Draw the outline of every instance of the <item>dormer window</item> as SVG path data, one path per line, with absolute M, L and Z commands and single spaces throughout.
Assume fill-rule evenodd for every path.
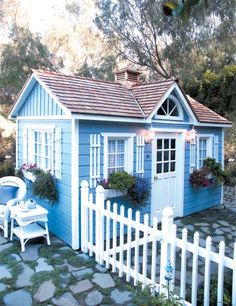
M 182 109 L 178 100 L 175 96 L 171 95 L 163 102 L 163 103 L 159 108 L 157 111 L 156 116 L 156 118 L 162 119 L 177 120 L 182 120 L 183 118 L 183 114 Z

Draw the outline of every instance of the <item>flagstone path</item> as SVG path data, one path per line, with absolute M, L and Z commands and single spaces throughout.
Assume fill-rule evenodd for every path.
M 129 284 L 124 281 L 124 278 L 120 278 L 95 262 L 93 258 L 74 250 L 67 246 L 59 239 L 52 236 L 51 238 L 52 246 L 47 246 L 44 240 L 40 240 L 29 242 L 24 253 L 20 252 L 20 244 L 18 240 L 10 242 L 4 238 L 1 230 L 0 233 L 0 305 L 13 306 L 51 306 L 55 305 L 60 306 L 86 306 L 125 305 L 129 306 L 134 305 L 133 300 L 132 292 Z M 192 240 L 195 231 L 198 231 L 200 236 L 200 245 L 204 246 L 206 237 L 210 235 L 213 241 L 212 248 L 217 253 L 220 240 L 224 240 L 226 244 L 226 256 L 233 257 L 233 247 L 236 240 L 236 212 L 235 189 L 228 189 L 225 194 L 225 206 L 207 210 L 175 221 L 178 227 L 178 235 L 181 236 L 182 230 L 185 226 L 188 230 L 188 239 Z M 187 280 L 191 285 L 191 273 L 192 261 L 192 257 L 187 257 Z M 204 268 L 204 261 L 199 260 L 200 264 L 199 273 L 199 283 L 203 282 Z M 180 269 L 176 264 L 176 280 L 180 280 Z M 212 265 L 212 272 L 218 268 Z M 140 256 L 140 266 L 142 263 L 142 256 Z

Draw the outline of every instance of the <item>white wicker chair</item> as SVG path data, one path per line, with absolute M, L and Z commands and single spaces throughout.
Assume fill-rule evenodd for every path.
M 0 178 L 0 186 L 11 186 L 18 187 L 17 194 L 16 192 L 16 197 L 10 200 L 5 204 L 7 205 L 0 205 L 0 228 L 2 228 L 4 232 L 4 237 L 8 239 L 8 226 L 10 211 L 10 207 L 17 204 L 17 203 L 25 198 L 27 190 L 26 185 L 23 180 L 17 177 L 11 176 L 8 176 Z M 1 193 L 0 195 L 0 200 L 1 198 Z

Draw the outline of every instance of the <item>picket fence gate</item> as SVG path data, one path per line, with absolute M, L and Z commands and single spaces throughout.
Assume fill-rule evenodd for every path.
M 169 260 L 173 268 L 173 279 L 170 284 L 171 290 L 179 289 L 178 296 L 181 297 L 183 305 L 197 306 L 199 267 L 199 261 L 204 262 L 204 274 L 203 278 L 204 290 L 204 306 L 208 306 L 210 302 L 210 287 L 212 267 L 212 263 L 217 266 L 217 305 L 223 305 L 225 269 L 226 267 L 232 276 L 232 305 L 236 306 L 236 243 L 234 243 L 234 253 L 232 258 L 225 256 L 225 244 L 223 240 L 219 244 L 219 252 L 217 253 L 212 250 L 212 238 L 208 236 L 205 242 L 205 247 L 199 246 L 199 235 L 197 231 L 194 235 L 193 243 L 189 242 L 187 238 L 187 228 L 182 229 L 182 238 L 177 238 L 177 228 L 173 221 L 173 212 L 170 207 L 166 207 L 163 211 L 160 230 L 158 227 L 158 221 L 156 217 L 153 218 L 151 226 L 149 223 L 149 217 L 146 213 L 144 217 L 144 222 L 140 222 L 140 211 L 135 212 L 135 219 L 133 219 L 132 213 L 132 209 L 128 208 L 128 216 L 125 216 L 125 207 L 121 205 L 118 213 L 117 204 L 113 204 L 113 210 L 109 201 L 105 203 L 104 198 L 104 190 L 102 186 L 96 187 L 95 202 L 92 194 L 89 194 L 89 185 L 87 181 L 82 181 L 81 186 L 81 248 L 83 252 L 87 253 L 91 256 L 95 255 L 95 260 L 102 265 L 105 263 L 106 268 L 112 267 L 112 272 L 118 272 L 121 278 L 125 273 L 128 283 L 132 278 L 135 286 L 141 282 L 144 286 L 149 285 L 158 293 L 166 293 L 166 287 L 167 283 L 165 278 L 166 272 L 165 268 Z M 188 288 L 190 301 L 187 301 L 186 293 L 187 277 L 187 260 L 190 255 L 192 261 L 191 270 L 191 288 Z M 175 273 L 177 273 L 176 265 L 180 265 L 180 284 L 176 285 Z M 179 251 L 179 263 L 177 263 L 177 256 Z

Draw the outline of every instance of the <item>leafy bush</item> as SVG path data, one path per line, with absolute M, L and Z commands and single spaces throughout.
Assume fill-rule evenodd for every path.
M 133 302 L 134 300 L 135 305 L 142 306 L 160 306 L 158 305 L 165 306 L 182 306 L 181 299 L 177 297 L 171 291 L 170 294 L 169 299 L 163 294 L 156 294 L 152 295 L 151 292 L 151 287 L 149 286 L 145 287 L 142 291 L 142 287 L 143 286 L 139 285 L 138 286 L 134 288 L 134 297 Z
M 58 199 L 56 187 L 55 180 L 49 171 L 45 171 L 40 169 L 37 169 L 33 171 L 33 172 L 35 176 L 35 180 L 32 185 L 32 190 L 33 194 L 37 196 L 41 199 L 43 199 L 47 201 L 53 206 L 57 200 Z
M 206 176 L 211 172 L 205 167 L 202 168 L 197 170 L 198 169 L 192 170 L 194 171 L 190 174 L 190 178 L 189 180 L 193 186 L 194 187 L 204 187 L 209 185 L 209 181 L 207 177 Z
M 225 172 L 225 185 L 228 186 L 232 187 L 236 186 L 236 166 L 235 164 L 231 166 L 229 166 L 227 167 L 224 172 Z
M 133 176 L 124 171 L 122 171 L 113 173 L 112 174 L 109 178 L 109 188 L 111 189 L 115 189 L 120 191 L 124 191 L 131 188 L 133 185 L 135 180 Z
M 0 162 L 0 177 L 9 176 L 14 176 L 15 172 L 15 168 L 13 164 L 10 160 L 5 160 L 2 162 Z
M 210 302 L 209 306 L 213 306 L 217 305 L 217 288 L 218 288 L 217 284 L 217 280 L 218 279 L 214 278 L 211 280 L 210 287 Z M 222 306 L 225 306 L 232 305 L 232 299 L 231 301 L 232 293 L 232 286 L 226 283 L 224 283 L 224 289 L 223 302 Z M 204 287 L 201 287 L 198 292 L 198 305 L 203 305 L 204 303 Z
M 217 183 L 220 184 L 224 183 L 225 179 L 225 174 L 222 168 L 220 163 L 216 162 L 217 161 L 213 158 L 208 157 L 208 158 L 205 159 L 203 163 L 204 167 L 207 167 L 210 172 L 214 177 Z
M 140 203 L 144 201 L 148 196 L 149 195 L 151 186 L 149 180 L 141 177 L 134 177 L 134 183 L 128 191 L 128 193 L 132 199 L 133 200 L 138 203 Z

